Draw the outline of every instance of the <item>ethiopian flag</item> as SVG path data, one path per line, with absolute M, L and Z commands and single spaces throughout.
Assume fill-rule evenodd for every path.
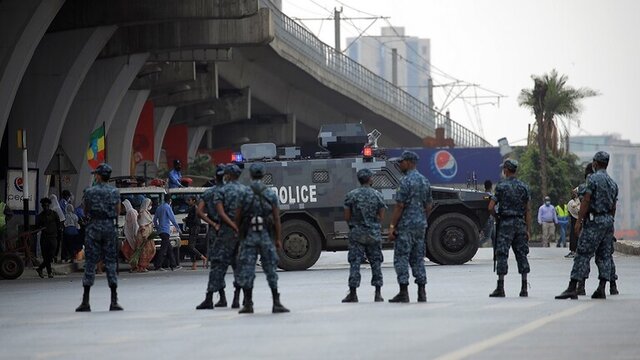
M 105 162 L 105 136 L 104 125 L 103 125 L 92 132 L 90 138 L 89 145 L 87 151 L 87 156 L 88 162 L 91 168 L 94 169 L 101 163 Z

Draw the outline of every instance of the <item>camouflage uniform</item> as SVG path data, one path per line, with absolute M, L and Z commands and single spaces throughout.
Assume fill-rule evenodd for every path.
M 119 191 L 114 187 L 105 183 L 99 183 L 84 190 L 84 206 L 86 213 L 91 219 L 86 228 L 85 239 L 85 271 L 83 281 L 83 286 L 90 286 L 94 285 L 96 265 L 103 255 L 106 271 L 109 287 L 117 286 L 116 268 L 117 262 L 116 226 L 114 222 L 118 215 L 115 208 L 120 201 Z
M 224 223 L 222 223 L 216 239 L 210 252 L 210 260 L 211 264 L 210 277 L 208 288 L 208 292 L 216 292 L 225 288 L 225 281 L 224 279 L 228 266 L 231 265 L 234 272 L 234 283 L 238 283 L 236 266 L 238 247 L 238 237 L 231 227 Z M 246 186 L 243 185 L 236 181 L 230 181 L 214 193 L 214 204 L 221 203 L 227 216 L 232 220 L 234 219 L 236 210 L 240 206 L 240 201 L 246 191 Z
M 518 267 L 519 274 L 526 274 L 530 272 L 530 269 L 527 257 L 529 250 L 527 235 L 527 226 L 524 218 L 527 205 L 530 199 L 530 192 L 528 187 L 525 183 L 513 176 L 500 181 L 496 186 L 495 193 L 491 198 L 499 205 L 500 211 L 500 223 L 496 240 L 496 249 L 495 249 L 497 264 L 496 269 L 497 275 L 506 275 L 508 271 L 508 263 L 509 247 L 513 248 Z
M 208 189 L 202 194 L 201 199 L 204 203 L 207 216 L 216 223 L 221 223 L 215 207 L 215 197 L 217 192 L 221 191 L 222 185 L 214 185 Z M 208 251 L 207 258 L 211 261 L 214 250 L 214 245 L 217 238 L 217 231 L 211 226 L 208 227 L 207 235 Z M 207 289 L 207 291 L 212 291 L 215 275 L 212 266 L 209 275 L 209 279 Z
M 383 278 L 381 268 L 383 257 L 381 245 L 381 225 L 378 218 L 378 214 L 381 208 L 386 208 L 382 195 L 377 191 L 369 186 L 362 186 L 362 187 L 352 190 L 346 195 L 344 202 L 344 207 L 351 210 L 348 259 L 350 266 L 350 274 L 348 282 L 350 288 L 358 288 L 361 280 L 360 267 L 365 258 L 365 254 L 371 266 L 372 274 L 371 286 L 380 287 L 383 285 Z
M 244 289 L 253 288 L 255 276 L 255 268 L 258 254 L 260 254 L 262 267 L 267 279 L 270 288 L 277 288 L 278 276 L 276 272 L 278 261 L 278 257 L 273 239 L 265 225 L 261 231 L 253 231 L 250 227 L 245 239 L 241 240 L 238 258 L 238 284 Z M 255 216 L 259 216 L 265 219 L 272 214 L 273 205 L 278 206 L 278 198 L 274 191 L 266 187 L 262 182 L 253 180 L 249 190 L 245 193 L 241 202 L 243 222 Z
M 408 267 L 411 267 L 416 284 L 423 285 L 427 282 L 426 272 L 424 264 L 425 248 L 425 234 L 427 223 L 425 207 L 432 202 L 430 183 L 425 177 L 416 170 L 409 170 L 400 182 L 400 185 L 396 193 L 396 202 L 405 204 L 400 220 L 397 225 L 397 236 L 394 246 L 394 266 L 397 276 L 398 284 L 403 285 L 408 285 L 409 281 Z
M 599 279 L 609 281 L 612 277 L 612 264 L 614 220 L 612 214 L 613 208 L 618 196 L 618 188 L 616 183 L 610 178 L 605 169 L 600 169 L 589 177 L 584 192 L 591 194 L 591 200 L 589 208 L 589 216 L 584 219 L 583 228 L 578 241 L 577 251 L 571 274 L 571 279 L 581 281 L 587 278 L 590 270 L 589 261 L 595 255 L 599 273 Z

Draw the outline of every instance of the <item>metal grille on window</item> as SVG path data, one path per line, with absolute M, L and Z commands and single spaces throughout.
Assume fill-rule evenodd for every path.
M 266 185 L 273 185 L 273 177 L 271 173 L 267 173 L 263 178 L 263 183 Z
M 394 184 L 389 177 L 388 177 L 384 174 L 376 174 L 372 177 L 373 187 L 376 188 L 395 188 Z
M 329 175 L 328 171 L 322 170 L 318 170 L 320 171 L 314 171 L 312 181 L 315 183 L 325 183 L 329 182 Z

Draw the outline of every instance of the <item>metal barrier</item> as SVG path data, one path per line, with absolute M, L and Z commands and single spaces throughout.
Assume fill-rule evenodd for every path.
M 351 85 L 367 93 L 376 99 L 422 124 L 434 133 L 436 127 L 445 127 L 445 138 L 452 138 L 457 147 L 488 147 L 493 146 L 484 139 L 463 126 L 441 114 L 400 88 L 376 74 L 357 62 L 323 42 L 312 33 L 280 11 L 270 0 L 259 0 L 261 7 L 266 7 L 271 10 L 275 28 L 275 35 L 278 40 L 286 43 L 305 56 L 306 60 L 343 79 Z

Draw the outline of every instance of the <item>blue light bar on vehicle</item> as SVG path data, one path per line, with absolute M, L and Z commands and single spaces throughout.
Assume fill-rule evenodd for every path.
M 242 162 L 244 161 L 243 157 L 241 153 L 233 153 L 232 156 L 231 161 L 234 162 Z

